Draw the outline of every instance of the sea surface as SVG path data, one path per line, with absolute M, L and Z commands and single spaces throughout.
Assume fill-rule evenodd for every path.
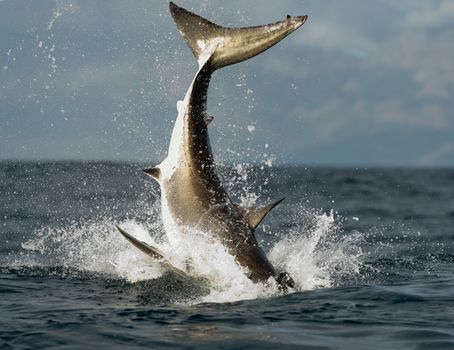
M 245 277 L 245 272 L 218 242 L 199 232 L 189 232 L 177 243 L 170 243 L 162 227 L 158 186 L 141 172 L 145 164 L 96 162 L 0 162 L 0 349 L 7 349 L 335 349 L 454 349 L 454 169 L 329 168 L 294 166 L 252 166 L 238 164 L 221 168 L 222 180 L 234 199 L 246 205 L 263 204 L 282 197 L 287 199 L 270 213 L 256 234 L 271 261 L 281 270 L 289 271 L 297 284 L 288 294 L 281 294 L 274 284 L 255 285 Z M 176 267 L 190 267 L 191 277 L 185 278 L 167 270 L 129 244 L 115 229 L 116 223 L 142 240 L 160 248 Z

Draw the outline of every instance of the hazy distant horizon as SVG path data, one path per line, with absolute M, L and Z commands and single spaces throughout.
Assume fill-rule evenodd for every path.
M 369 164 L 350 164 L 344 163 L 340 164 L 320 163 L 284 163 L 276 161 L 269 169 L 288 168 L 326 169 L 365 170 L 398 170 L 400 169 L 428 171 L 433 170 L 450 170 L 454 168 L 452 165 L 400 165 L 387 164 L 383 165 Z M 8 159 L 0 159 L 0 163 L 7 164 L 7 163 L 20 164 L 50 164 L 54 163 L 71 164 L 113 164 L 136 165 L 138 166 L 137 170 L 140 171 L 142 166 L 157 165 L 160 161 L 149 160 L 109 159 Z M 240 164 L 246 165 L 250 168 L 258 169 L 262 172 L 266 172 L 267 168 L 260 164 L 253 164 L 242 160 L 234 162 L 224 162 L 216 166 L 220 169 L 225 168 L 236 168 Z

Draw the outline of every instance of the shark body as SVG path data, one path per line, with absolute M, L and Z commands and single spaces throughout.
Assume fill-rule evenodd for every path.
M 181 34 L 197 59 L 199 67 L 183 101 L 177 103 L 178 115 L 174 125 L 167 157 L 157 166 L 143 170 L 160 184 L 164 228 L 169 235 L 176 232 L 180 235 L 184 235 L 184 229 L 195 229 L 208 234 L 222 243 L 239 264 L 247 269 L 249 278 L 255 282 L 264 282 L 273 276 L 283 290 L 293 286 L 294 282 L 287 273 L 276 271 L 257 242 L 254 232 L 267 213 L 279 203 L 282 199 L 268 205 L 256 208 L 246 208 L 232 202 L 217 174 L 208 134 L 208 127 L 212 119 L 207 113 L 207 93 L 212 74 L 218 69 L 253 57 L 274 45 L 305 23 L 307 16 L 289 16 L 282 21 L 262 26 L 243 28 L 226 28 L 213 23 L 170 2 L 169 6 L 170 12 Z

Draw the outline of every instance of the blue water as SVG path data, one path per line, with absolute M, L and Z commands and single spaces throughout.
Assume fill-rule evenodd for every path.
M 162 270 L 127 244 L 115 229 L 116 222 L 137 233 L 145 233 L 166 250 L 165 235 L 160 224 L 159 189 L 141 173 L 142 164 L 100 163 L 33 163 L 1 162 L 0 167 L 0 349 L 101 349 L 177 348 L 276 349 L 454 349 L 454 170 L 432 169 L 367 169 L 284 167 L 247 168 L 247 180 L 235 167 L 222 169 L 223 181 L 238 200 L 255 199 L 260 203 L 283 196 L 288 197 L 265 221 L 257 237 L 274 263 L 289 270 L 297 282 L 297 289 L 285 295 L 264 288 L 254 290 L 226 260 L 227 273 L 207 280 L 206 276 L 196 276 L 186 279 Z M 203 246 L 207 265 L 217 266 L 219 261 L 210 261 L 210 247 Z

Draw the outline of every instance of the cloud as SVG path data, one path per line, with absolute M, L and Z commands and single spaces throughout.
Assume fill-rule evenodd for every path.
M 449 159 L 454 159 L 454 142 L 450 141 L 452 142 L 447 142 L 443 144 L 438 148 L 427 153 L 422 157 L 421 161 L 422 165 L 431 166 L 438 164 L 444 164 Z
M 354 57 L 363 58 L 375 51 L 376 45 L 373 41 L 361 32 L 350 26 L 343 24 L 335 23 L 324 19 L 320 19 L 309 23 L 304 29 L 304 33 L 296 36 L 293 40 L 294 45 L 301 46 L 312 46 L 326 50 L 336 51 L 340 51 Z
M 381 49 L 387 54 L 376 56 L 370 64 L 378 68 L 401 69 L 411 71 L 414 81 L 420 86 L 419 95 L 422 97 L 433 97 L 445 99 L 450 99 L 454 90 L 454 66 L 452 62 L 454 55 L 454 46 L 446 43 L 454 41 L 454 31 L 449 30 L 445 32 L 431 34 L 427 32 L 418 30 L 406 30 L 383 44 Z
M 380 133 L 387 130 L 412 129 L 424 129 L 438 131 L 443 131 L 450 126 L 446 115 L 443 109 L 437 105 L 425 105 L 420 108 L 411 108 L 398 98 L 390 97 L 384 100 L 375 101 L 373 100 L 366 101 L 362 99 L 347 99 L 334 96 L 325 100 L 322 105 L 309 110 L 295 111 L 306 128 L 310 129 L 314 135 L 311 139 L 305 141 L 314 144 L 330 144 L 335 143 L 338 136 L 358 132 L 365 126 L 370 129 Z
M 369 114 L 377 124 L 387 124 L 386 127 L 392 126 L 395 127 L 399 125 L 405 126 L 422 127 L 438 130 L 442 130 L 448 126 L 447 117 L 443 109 L 439 105 L 433 104 L 426 104 L 419 108 L 412 108 L 406 105 L 405 102 L 398 98 L 390 98 L 375 104 L 371 104 L 370 112 Z
M 454 4 L 451 0 L 441 2 L 420 2 L 418 6 L 407 11 L 395 27 L 395 33 L 384 40 L 379 47 L 380 51 L 385 54 L 374 55 L 369 64 L 380 69 L 386 68 L 406 70 L 412 72 L 414 82 L 420 86 L 419 97 L 431 97 L 449 100 L 454 92 L 454 66 L 452 62 L 454 58 L 454 45 L 448 44 L 454 42 Z
M 428 2 L 429 9 L 426 4 L 423 8 L 419 8 L 408 13 L 405 17 L 403 21 L 403 27 L 410 28 L 422 28 L 426 29 L 439 28 L 448 25 L 452 25 L 454 18 L 454 3 L 450 0 L 447 0 L 439 2 Z

